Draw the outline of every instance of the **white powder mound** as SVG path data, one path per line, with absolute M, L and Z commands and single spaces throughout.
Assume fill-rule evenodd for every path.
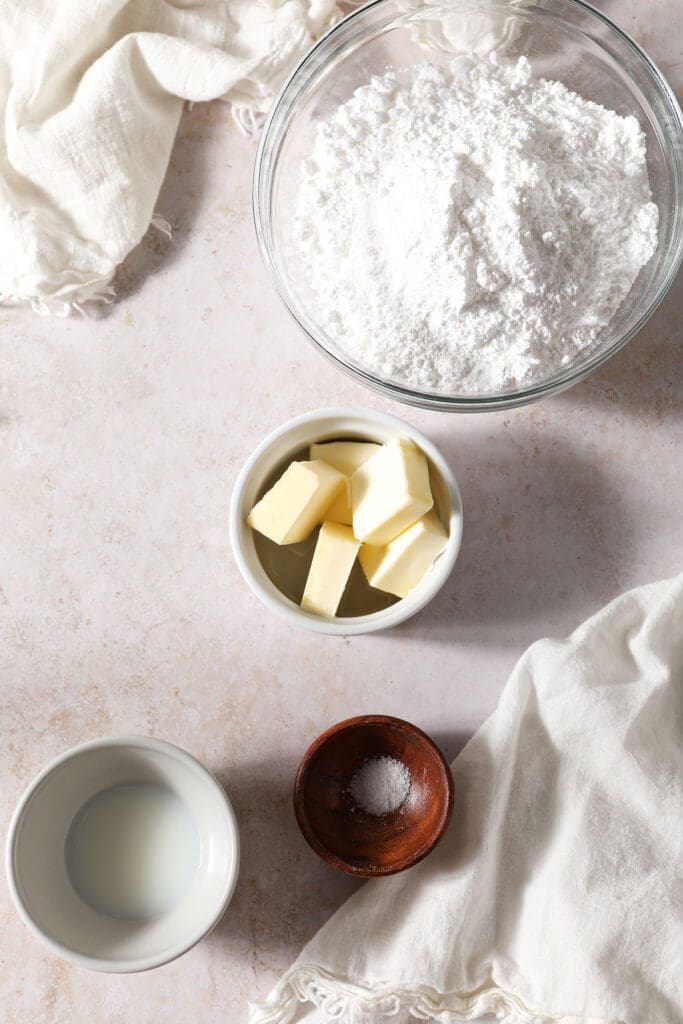
M 656 247 L 658 214 L 648 182 L 645 137 L 635 117 L 621 115 L 580 97 L 558 82 L 532 79 L 530 63 L 524 57 L 514 66 L 501 66 L 495 55 L 487 60 L 465 55 L 443 68 L 427 62 L 405 72 L 374 78 L 318 127 L 311 158 L 303 165 L 295 215 L 295 231 L 304 266 L 318 302 L 317 315 L 343 350 L 377 374 L 418 388 L 456 393 L 487 393 L 542 381 L 591 343 L 613 316 Z
M 408 796 L 411 784 L 410 770 L 400 761 L 388 756 L 380 756 L 366 760 L 360 769 L 355 772 L 351 779 L 349 790 L 354 801 L 359 808 L 371 815 L 380 816 L 398 809 Z

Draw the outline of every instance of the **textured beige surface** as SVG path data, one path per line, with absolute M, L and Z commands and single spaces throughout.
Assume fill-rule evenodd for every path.
M 565 633 L 617 592 L 681 568 L 682 308 L 674 293 L 635 341 L 594 378 L 558 398 L 504 416 L 450 417 L 391 405 L 340 375 L 308 347 L 280 307 L 259 260 L 250 218 L 250 170 L 256 142 L 235 132 L 228 111 L 218 105 L 186 113 L 159 208 L 176 226 L 173 244 L 152 232 L 119 275 L 120 302 L 97 320 L 41 320 L 28 312 L 0 308 L 0 560 L 1 812 L 3 832 L 19 793 L 45 761 L 72 744 L 103 733 L 142 732 L 177 742 L 201 758 L 224 782 L 239 815 L 244 849 L 243 869 L 233 904 L 214 934 L 184 958 L 146 976 L 110 977 L 76 971 L 47 953 L 17 919 L 3 885 L 0 891 L 0 1018 L 4 1024 L 236 1024 L 244 1019 L 247 998 L 263 995 L 305 941 L 356 885 L 320 863 L 299 836 L 289 804 L 293 772 L 304 747 L 322 728 L 345 716 L 370 711 L 400 714 L 432 732 L 452 756 L 493 707 L 512 664 L 525 646 L 542 635 Z M 240 464 L 265 433 L 295 413 L 337 402 L 379 407 L 410 419 L 443 447 L 460 481 L 466 510 L 463 550 L 451 582 L 426 611 L 391 634 L 341 641 L 294 631 L 263 612 L 241 581 L 228 549 L 226 506 Z M 683 10 L 677 0 L 626 0 L 603 5 L 645 45 L 677 86 L 683 79 Z

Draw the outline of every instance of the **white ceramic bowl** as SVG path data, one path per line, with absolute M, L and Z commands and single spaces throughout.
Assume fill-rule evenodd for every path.
M 11 821 L 6 850 L 6 870 L 10 892 L 22 918 L 54 953 L 83 968 L 116 973 L 143 971 L 171 961 L 191 948 L 215 926 L 229 903 L 236 882 L 239 864 L 239 836 L 234 812 L 222 787 L 195 758 L 171 744 L 147 737 L 127 736 L 87 742 L 57 757 L 35 778 L 22 797 Z M 125 920 L 98 913 L 82 900 L 72 886 L 66 868 L 65 843 L 70 826 L 89 799 L 112 786 L 141 783 L 164 787 L 182 802 L 192 815 L 199 835 L 199 864 L 185 895 L 166 913 L 146 920 Z
M 233 491 L 230 510 L 230 532 L 233 551 L 239 568 L 249 587 L 264 605 L 292 624 L 316 632 L 342 636 L 357 635 L 390 628 L 404 621 L 422 609 L 441 588 L 452 571 L 461 543 L 463 520 L 462 506 L 458 485 L 445 459 L 428 438 L 401 419 L 381 412 L 353 407 L 319 409 L 292 419 L 266 437 L 247 460 L 238 477 Z M 337 439 L 357 439 L 384 443 L 396 436 L 411 438 L 427 456 L 435 503 L 449 535 L 447 546 L 430 571 L 409 595 L 387 608 L 367 615 L 329 619 L 305 611 L 277 588 L 264 570 L 255 547 L 253 532 L 246 522 L 246 518 L 273 472 L 311 443 Z

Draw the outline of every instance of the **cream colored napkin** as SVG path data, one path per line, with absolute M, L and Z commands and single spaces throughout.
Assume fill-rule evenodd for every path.
M 230 101 L 239 121 L 247 125 L 268 108 L 284 76 L 338 13 L 332 0 L 61 0 L 5 0 L 0 6 L 0 238 L 0 301 L 30 301 L 38 312 L 65 313 L 89 299 L 110 299 L 113 271 L 149 228 L 184 100 L 202 101 L 223 97 Z
M 401 1024 L 414 1018 L 446 1024 L 491 1014 L 510 1024 L 681 1024 L 683 1014 L 683 577 L 627 592 L 577 629 L 567 640 L 541 640 L 523 655 L 505 688 L 497 710 L 454 762 L 455 808 L 450 830 L 436 851 L 417 867 L 393 878 L 369 882 L 324 926 L 276 987 L 267 1003 L 252 1009 L 251 1024 L 282 1024 L 308 1017 L 311 1004 L 323 1008 L 314 1017 L 346 1024 Z

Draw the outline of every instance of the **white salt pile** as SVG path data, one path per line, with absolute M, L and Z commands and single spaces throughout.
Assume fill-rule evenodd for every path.
M 350 793 L 354 801 L 361 810 L 372 815 L 379 816 L 389 813 L 399 808 L 407 798 L 411 785 L 411 777 L 408 768 L 397 759 L 387 756 L 370 758 L 353 774 L 349 787 Z

